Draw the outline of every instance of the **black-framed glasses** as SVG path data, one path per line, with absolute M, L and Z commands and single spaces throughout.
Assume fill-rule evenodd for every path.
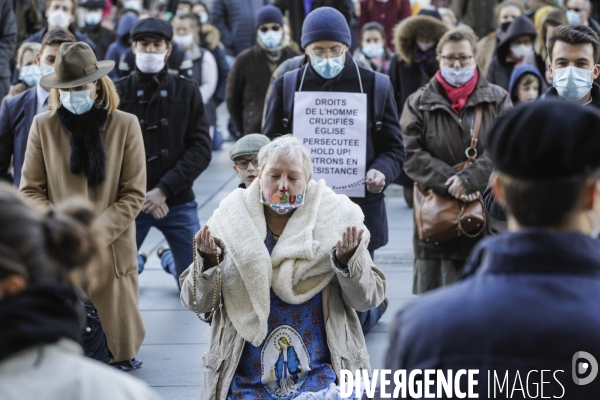
M 251 162 L 254 167 L 258 167 L 258 158 L 256 157 L 251 160 L 240 159 L 240 160 L 235 161 L 235 165 L 240 169 L 243 170 L 247 170 L 248 167 Z
M 269 27 L 264 26 L 259 29 L 262 33 L 265 33 L 271 30 L 276 32 L 280 30 L 282 28 L 278 25 L 273 25 L 275 26 Z
M 462 66 L 463 66 L 468 64 L 473 57 L 472 55 L 462 55 L 457 57 L 455 56 L 441 56 L 441 57 L 445 64 L 450 66 L 454 64 L 457 59 Z

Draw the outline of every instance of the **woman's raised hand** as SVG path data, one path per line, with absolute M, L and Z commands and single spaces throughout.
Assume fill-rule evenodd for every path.
M 364 230 L 358 230 L 356 226 L 348 226 L 342 236 L 342 238 L 337 244 L 336 253 L 336 257 L 338 261 L 343 267 L 347 267 L 348 263 L 354 254 L 361 240 Z
M 198 250 L 202 256 L 216 256 L 217 251 L 217 246 L 211 234 L 207 225 L 204 225 L 200 231 L 198 231 L 195 237 L 196 245 Z

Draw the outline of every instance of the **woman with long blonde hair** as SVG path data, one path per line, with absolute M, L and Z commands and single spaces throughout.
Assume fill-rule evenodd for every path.
M 94 204 L 97 216 L 95 223 L 99 232 L 99 242 L 107 257 L 104 271 L 109 271 L 103 284 L 89 290 L 89 296 L 96 308 L 104 329 L 114 365 L 122 370 L 133 370 L 142 364 L 134 358 L 142 343 L 145 333 L 138 307 L 139 296 L 134 219 L 141 210 L 145 197 L 146 178 L 144 144 L 138 119 L 134 116 L 117 110 L 119 98 L 114 85 L 107 75 L 114 67 L 114 61 L 98 61 L 87 43 L 62 43 L 56 59 L 54 73 L 42 78 L 41 84 L 50 89 L 50 112 L 37 115 L 33 121 L 28 141 L 20 186 L 20 192 L 42 208 L 51 208 L 59 201 L 76 196 L 87 198 Z

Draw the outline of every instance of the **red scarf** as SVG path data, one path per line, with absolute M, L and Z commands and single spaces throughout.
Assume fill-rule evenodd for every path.
M 466 84 L 460 87 L 455 87 L 446 82 L 441 74 L 441 69 L 436 72 L 436 80 L 442 87 L 451 104 L 452 108 L 458 116 L 465 106 L 469 97 L 475 89 L 479 75 L 478 69 L 476 67 L 474 75 Z

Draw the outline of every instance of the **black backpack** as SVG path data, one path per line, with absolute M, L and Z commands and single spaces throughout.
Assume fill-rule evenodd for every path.
M 375 127 L 378 132 L 383 128 L 383 117 L 388 94 L 388 89 L 390 85 L 390 80 L 388 76 L 374 71 L 375 77 L 375 83 L 373 87 L 373 103 Z M 284 109 L 282 123 L 289 133 L 291 133 L 291 128 L 290 121 L 293 114 L 294 96 L 299 75 L 304 68 L 308 68 L 308 64 L 302 68 L 296 69 L 285 73 L 284 78 L 283 93 Z

